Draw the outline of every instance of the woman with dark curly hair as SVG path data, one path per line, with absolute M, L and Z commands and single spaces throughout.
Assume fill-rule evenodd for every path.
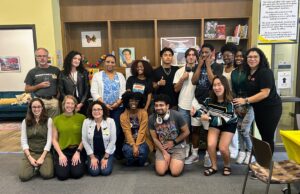
M 88 108 L 88 118 L 84 120 L 82 130 L 82 139 L 83 145 L 88 155 L 87 162 L 88 171 L 91 176 L 96 176 L 100 175 L 106 176 L 111 174 L 113 167 L 113 154 L 116 148 L 116 128 L 114 120 L 112 118 L 108 118 L 108 110 L 104 104 L 98 101 L 94 101 Z
M 84 115 L 86 114 L 88 95 L 89 97 L 89 84 L 88 73 L 83 66 L 81 53 L 80 53 L 76 51 L 70 51 L 67 55 L 64 60 L 63 69 L 60 75 L 59 80 L 59 88 L 61 100 L 62 101 L 66 95 L 71 95 L 75 97 L 77 99 L 78 103 L 75 110 Z
M 20 169 L 19 175 L 20 181 L 28 181 L 34 176 L 36 171 L 39 171 L 39 173 L 44 179 L 48 179 L 53 177 L 53 161 L 52 156 L 49 152 L 51 148 L 52 128 L 52 119 L 48 117 L 46 111 L 45 106 L 42 100 L 38 98 L 34 98 L 29 104 L 26 117 L 22 122 L 21 131 L 21 145 L 24 152 L 25 157 L 23 157 Z
M 138 92 L 134 92 L 128 91 L 123 94 L 122 99 L 124 105 L 126 109 L 120 116 L 121 125 L 125 136 L 125 143 L 123 146 L 123 153 L 127 161 L 126 165 L 130 166 L 133 165 L 144 166 L 147 160 L 149 149 L 152 150 L 152 145 L 148 135 L 147 136 L 148 122 L 148 116 L 147 112 L 143 109 L 144 101 L 143 95 Z
M 129 77 L 126 83 L 126 90 L 129 91 L 135 92 L 139 92 L 143 95 L 146 100 L 146 103 L 144 109 L 147 110 L 149 108 L 152 96 L 152 92 L 153 88 L 152 83 L 152 78 L 151 76 L 152 72 L 152 68 L 149 62 L 148 62 L 144 60 L 135 60 L 131 66 L 131 70 L 132 76 Z
M 234 99 L 234 104 L 237 105 L 246 104 L 250 104 L 253 106 L 256 124 L 261 136 L 263 141 L 265 141 L 269 143 L 273 152 L 274 152 L 274 135 L 279 121 L 282 113 L 282 104 L 281 99 L 276 90 L 274 75 L 272 71 L 269 67 L 268 61 L 263 51 L 258 48 L 251 48 L 246 52 L 247 62 L 246 68 L 248 71 L 248 93 L 247 98 L 238 98 Z

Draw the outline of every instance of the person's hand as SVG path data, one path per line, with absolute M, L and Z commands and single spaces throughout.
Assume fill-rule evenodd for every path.
M 79 103 L 78 105 L 77 103 L 76 109 L 75 107 L 76 112 L 80 111 L 81 107 L 82 109 L 83 103 Z
M 45 158 L 42 157 L 38 158 L 38 160 L 36 162 L 37 165 L 39 166 L 43 164 L 44 160 L 44 159 Z
M 190 111 L 190 115 L 193 116 L 195 115 L 196 111 L 195 107 L 193 105 Z
M 165 86 L 166 84 L 166 79 L 165 81 L 163 75 L 162 78 L 158 81 L 158 85 L 161 86 Z
M 163 148 L 166 150 L 168 150 L 174 147 L 175 146 L 173 142 L 174 141 L 167 141 L 164 145 L 163 143 Z
M 63 154 L 59 156 L 59 165 L 65 167 L 67 166 L 67 157 Z
M 201 116 L 201 120 L 204 121 L 209 121 L 210 119 L 209 115 L 207 114 L 202 114 Z
M 39 89 L 40 88 L 46 88 L 50 87 L 50 82 L 48 81 L 44 81 L 38 84 Z
M 189 77 L 189 73 L 188 72 L 184 72 L 184 73 L 181 78 L 183 81 L 187 80 Z
M 107 109 L 109 110 L 113 110 L 112 105 L 106 104 Z
M 202 69 L 201 68 L 203 65 L 205 61 L 205 59 L 201 56 L 199 57 L 198 68 Z
M 206 66 L 210 66 L 212 63 L 214 59 L 212 58 L 212 54 L 211 54 L 206 58 L 205 62 Z
M 80 153 L 76 151 L 73 156 L 72 159 L 72 165 L 75 166 L 79 163 L 81 163 L 80 157 Z
M 133 145 L 133 155 L 136 159 L 139 155 L 139 146 L 135 145 Z
M 101 168 L 102 170 L 107 168 L 108 159 L 102 159 L 101 162 Z
M 166 161 L 167 165 L 168 166 L 169 166 L 171 158 L 170 154 L 166 151 L 164 149 L 163 154 L 164 160 Z
M 99 163 L 99 162 L 98 158 L 94 157 L 92 157 L 91 160 L 90 168 L 92 168 L 94 170 L 98 169 Z
M 247 102 L 246 98 L 237 98 L 233 99 L 233 104 L 236 105 L 243 105 L 247 103 Z
M 120 105 L 116 102 L 111 105 L 112 110 L 117 109 L 119 106 Z
M 36 160 L 30 155 L 28 158 L 29 161 L 32 166 L 37 167 L 38 165 Z

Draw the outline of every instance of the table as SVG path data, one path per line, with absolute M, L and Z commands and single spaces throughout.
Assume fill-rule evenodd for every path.
M 287 153 L 288 156 L 290 160 L 293 160 L 299 164 L 300 164 L 300 130 L 280 130 L 280 134 L 282 138 L 282 140 L 286 149 Z

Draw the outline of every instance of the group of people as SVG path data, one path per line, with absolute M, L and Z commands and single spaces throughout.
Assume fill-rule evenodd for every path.
M 22 122 L 21 135 L 21 144 L 24 152 L 19 175 L 20 180 L 25 181 L 30 179 L 38 172 L 45 179 L 55 176 L 60 180 L 82 177 L 86 171 L 92 176 L 102 175 L 106 176 L 112 173 L 114 158 L 119 159 L 126 158 L 125 166 L 147 166 L 149 154 L 155 151 L 155 170 L 158 175 L 165 175 L 168 170 L 172 176 L 179 176 L 182 172 L 185 164 L 190 164 L 199 161 L 199 139 L 201 130 L 207 131 L 207 149 L 204 162 L 205 168 L 204 175 L 209 176 L 214 174 L 218 171 L 217 160 L 217 149 L 221 153 L 224 163 L 222 174 L 226 176 L 231 175 L 230 158 L 237 151 L 237 163 L 249 163 L 249 158 L 252 147 L 249 135 L 254 118 L 263 140 L 268 142 L 274 151 L 274 134 L 282 112 L 281 100 L 276 91 L 274 77 L 264 53 L 259 48 L 251 48 L 245 54 L 233 45 L 229 44 L 224 45 L 221 50 L 223 56 L 224 64 L 219 64 L 214 61 L 214 47 L 209 44 L 203 44 L 200 53 L 195 48 L 189 48 L 185 53 L 186 65 L 180 68 L 171 65 L 174 53 L 171 48 L 163 48 L 160 53 L 162 63 L 160 67 L 154 70 L 149 62 L 144 60 L 136 60 L 131 63 L 131 70 L 132 76 L 126 80 L 122 73 L 115 71 L 116 56 L 107 54 L 104 61 L 104 70 L 94 74 L 90 85 L 88 78 L 88 74 L 83 66 L 81 53 L 72 50 L 65 58 L 62 72 L 56 67 L 48 65 L 48 51 L 44 48 L 39 48 L 34 52 L 38 66 L 29 71 L 25 79 L 25 92 L 31 92 L 34 97 L 29 105 L 26 117 Z M 93 101 L 87 102 L 91 96 Z

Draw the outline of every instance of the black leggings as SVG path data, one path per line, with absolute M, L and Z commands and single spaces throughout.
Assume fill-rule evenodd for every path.
M 67 148 L 63 150 L 62 151 L 67 158 L 68 162 L 67 161 L 67 166 L 63 167 L 64 166 L 59 165 L 59 158 L 58 154 L 54 151 L 54 161 L 55 173 L 56 177 L 60 180 L 65 180 L 71 177 L 76 179 L 80 178 L 84 175 L 85 171 L 85 158 L 84 158 L 82 153 L 81 152 L 80 157 L 81 163 L 79 163 L 75 166 L 72 165 L 72 158 L 77 148 L 74 148 L 72 149 Z
M 255 106 L 254 108 L 255 118 L 256 124 L 261 136 L 263 141 L 265 141 L 269 143 L 271 147 L 272 153 L 274 152 L 274 135 L 282 113 L 282 104 L 278 105 L 272 106 Z

